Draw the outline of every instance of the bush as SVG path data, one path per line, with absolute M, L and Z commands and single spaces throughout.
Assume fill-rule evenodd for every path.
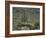
M 34 29 L 40 29 L 40 24 L 38 22 L 34 24 Z

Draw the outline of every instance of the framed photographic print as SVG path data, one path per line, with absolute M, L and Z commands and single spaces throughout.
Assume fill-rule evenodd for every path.
M 5 7 L 5 13 L 6 11 L 5 15 L 6 19 L 5 17 L 6 23 L 6 25 L 5 32 L 6 30 L 5 35 L 7 37 L 14 37 L 23 36 L 27 36 L 40 35 L 44 35 L 45 31 L 44 32 L 45 28 L 44 30 L 45 26 L 44 28 L 45 24 L 44 26 L 45 21 L 44 23 L 45 19 L 45 15 L 44 12 L 45 14 L 44 10 L 45 11 L 44 7 L 45 9 L 44 4 L 45 3 L 41 3 L 29 2 L 25 2 L 11 1 L 6 1 L 5 5 L 6 9 Z

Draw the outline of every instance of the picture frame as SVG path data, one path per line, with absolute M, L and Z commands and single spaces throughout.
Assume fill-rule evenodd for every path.
M 7 1 L 5 2 L 5 37 L 18 37 L 18 36 L 34 36 L 34 35 L 44 35 L 45 34 L 45 7 L 44 7 L 45 6 L 44 3 L 36 3 L 36 2 L 20 2 L 20 1 Z M 23 22 L 21 22 L 21 18 L 22 18 Z M 19 26 L 19 24 L 23 24 Z M 23 16 L 24 18 L 20 17 Z M 34 25 L 35 22 L 37 23 Z M 16 20 L 14 20 L 16 18 Z M 17 27 L 16 25 L 18 25 Z M 34 28 L 33 25 L 34 25 Z M 23 10 L 25 10 L 23 11 Z M 33 11 L 35 11 L 33 12 Z M 28 17 L 26 18 L 26 17 Z M 36 19 L 34 20 L 34 19 Z M 25 21 L 25 20 L 27 20 Z M 27 22 L 28 21 L 28 23 Z M 23 23 L 23 22 L 25 22 Z M 18 24 L 18 23 L 20 23 Z M 37 25 L 35 26 L 35 25 Z M 27 26 L 25 27 L 25 26 Z M 15 17 L 14 16 L 15 16 Z M 18 16 L 18 17 L 17 16 Z M 32 17 L 33 17 L 33 18 Z M 18 19 L 18 20 L 17 20 Z M 16 21 L 17 20 L 17 21 Z M 37 22 L 38 22 L 38 23 Z M 29 25 L 30 24 L 30 25 Z M 22 26 L 23 25 L 23 26 Z M 37 27 L 36 26 L 37 26 Z

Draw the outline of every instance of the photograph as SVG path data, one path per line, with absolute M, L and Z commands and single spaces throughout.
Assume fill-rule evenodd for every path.
M 13 13 L 13 19 L 12 17 L 13 21 L 13 31 L 16 30 L 20 30 L 18 31 L 23 30 L 36 30 L 40 29 L 40 8 L 28 8 L 18 7 L 13 7 L 12 9 L 13 11 L 12 15 Z
M 37 33 L 35 32 L 39 33 L 37 32 L 42 32 L 42 18 L 41 20 L 42 16 L 42 13 L 43 15 L 42 10 L 42 6 L 36 6 L 30 5 L 26 5 L 14 4 L 10 4 L 10 29 L 11 35 L 13 32 L 13 34 L 17 33 L 16 34 L 20 33 L 19 34 L 23 32 L 24 33 L 29 33 L 27 32 L 32 33 Z

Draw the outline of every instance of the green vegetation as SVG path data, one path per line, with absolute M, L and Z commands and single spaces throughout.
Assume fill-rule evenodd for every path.
M 39 25 L 40 20 L 39 16 L 40 18 L 40 13 L 39 8 L 24 8 L 14 7 L 13 10 L 13 30 L 31 30 L 40 29 L 40 23 Z
M 40 27 L 39 23 L 35 23 L 34 26 L 27 24 L 21 24 L 15 25 L 17 26 L 13 29 L 16 30 L 23 30 L 24 29 L 25 31 L 25 29 L 28 30 L 33 30 L 40 29 Z M 25 28 L 25 27 L 26 27 L 27 28 Z M 22 29 L 22 28 L 23 28 L 23 29 Z

